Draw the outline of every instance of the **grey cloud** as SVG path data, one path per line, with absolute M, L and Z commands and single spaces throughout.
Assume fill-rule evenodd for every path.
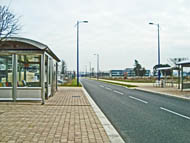
M 100 56 L 100 64 L 101 70 L 105 70 L 129 67 L 133 66 L 134 59 L 138 59 L 141 64 L 147 68 L 152 68 L 157 62 L 157 31 L 156 27 L 148 24 L 151 21 L 160 24 L 161 28 L 160 32 L 161 40 L 161 62 L 166 63 L 168 58 L 173 57 L 188 56 L 189 50 L 190 25 L 189 22 L 190 12 L 189 8 L 190 2 L 189 0 L 143 0 L 79 0 L 41 0 L 37 1 L 31 0 L 12 0 L 11 9 L 18 14 L 22 16 L 21 22 L 24 26 L 20 36 L 23 36 L 37 40 L 49 45 L 52 49 L 60 58 L 65 60 L 70 70 L 76 69 L 76 29 L 74 26 L 77 20 L 88 20 L 89 24 L 80 24 L 80 64 L 82 69 L 91 62 L 94 68 L 96 65 L 96 57 L 92 55 L 99 52 Z M 7 4 L 7 0 L 1 0 L 3 4 Z

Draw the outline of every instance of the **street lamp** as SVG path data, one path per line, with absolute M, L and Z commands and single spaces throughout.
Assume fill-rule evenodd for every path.
M 82 23 L 88 23 L 88 21 L 77 21 L 77 25 L 76 23 L 77 29 L 77 86 L 79 86 L 79 24 Z
M 90 72 L 89 76 L 91 79 L 91 62 L 89 62 L 89 64 L 90 70 L 89 68 Z
M 85 77 L 87 77 L 87 65 L 85 65 Z
M 158 30 L 158 68 L 160 64 L 160 28 L 159 24 L 156 24 L 151 22 L 148 24 L 152 25 L 156 25 Z M 158 79 L 160 82 L 160 70 L 158 70 Z
M 97 81 L 99 78 L 99 54 L 93 54 L 97 56 Z

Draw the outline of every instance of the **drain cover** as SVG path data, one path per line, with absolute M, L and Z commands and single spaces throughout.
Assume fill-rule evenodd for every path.
M 80 96 L 71 96 L 73 97 L 80 98 Z

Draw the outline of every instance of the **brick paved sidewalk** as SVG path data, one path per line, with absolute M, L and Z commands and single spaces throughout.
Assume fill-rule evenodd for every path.
M 74 143 L 86 143 L 90 142 L 95 143 L 106 143 L 110 142 L 106 133 L 103 127 L 88 101 L 81 88 L 59 88 L 59 92 L 53 97 L 48 100 L 44 106 L 39 103 L 28 103 L 24 102 L 16 103 L 6 103 L 0 102 L 0 143 L 6 142 L 13 143 L 15 142 L 20 143 L 25 143 L 36 142 L 41 143 L 45 142 L 49 143 L 53 142 Z

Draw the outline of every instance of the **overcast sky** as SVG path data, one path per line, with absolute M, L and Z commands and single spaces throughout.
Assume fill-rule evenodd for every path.
M 64 59 L 69 70 L 76 70 L 76 28 L 74 26 L 78 20 L 88 20 L 89 24 L 81 23 L 80 26 L 80 71 L 85 70 L 85 66 L 88 66 L 88 72 L 89 70 L 89 61 L 96 70 L 96 57 L 92 54 L 97 53 L 100 55 L 100 71 L 107 71 L 113 69 L 123 69 L 129 67 L 133 67 L 136 58 L 144 68 L 151 69 L 157 62 L 157 27 L 154 25 L 148 25 L 149 22 L 160 23 L 161 61 L 162 64 L 167 63 L 168 58 L 186 57 L 190 57 L 190 0 L 12 0 L 10 7 L 11 11 L 22 17 L 19 19 L 23 27 L 19 35 L 20 37 L 24 37 L 39 41 L 49 46 L 60 59 Z M 11 0 L 0 0 L 0 5 L 8 5 Z

